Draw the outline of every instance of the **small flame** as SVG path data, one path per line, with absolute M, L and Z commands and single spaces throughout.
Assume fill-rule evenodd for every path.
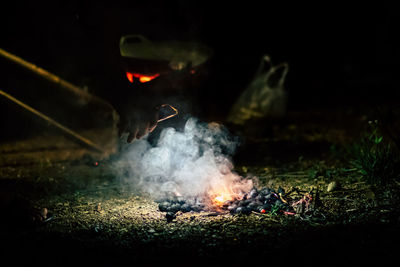
M 215 185 L 215 187 L 210 189 L 209 193 L 210 199 L 212 204 L 218 207 L 221 207 L 232 201 L 237 200 L 239 200 L 243 198 L 245 194 L 245 192 L 247 192 L 251 189 L 252 185 L 252 183 L 241 183 L 243 184 L 223 185 Z
M 220 195 L 220 196 L 215 197 L 215 201 L 218 203 L 223 203 L 224 201 L 224 196 Z
M 235 196 L 227 192 L 222 192 L 210 199 L 213 199 L 212 203 L 217 206 L 222 206 L 228 202 L 234 200 L 235 198 Z
M 138 73 L 125 72 L 128 79 L 131 83 L 133 83 L 133 79 L 134 77 L 140 79 L 138 80 L 142 83 L 148 82 L 158 77 L 161 74 L 157 73 L 152 75 L 146 75 Z

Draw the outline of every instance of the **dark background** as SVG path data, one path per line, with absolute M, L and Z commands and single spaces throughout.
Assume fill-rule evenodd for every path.
M 182 40 L 203 42 L 214 49 L 215 55 L 207 65 L 209 72 L 204 88 L 203 110 L 224 115 L 235 99 L 250 81 L 257 68 L 262 55 L 269 54 L 275 63 L 287 61 L 290 67 L 286 85 L 289 96 L 289 110 L 300 110 L 315 111 L 322 108 L 333 112 L 351 108 L 373 109 L 376 105 L 399 104 L 399 78 L 400 46 L 397 40 L 399 19 L 398 10 L 391 4 L 375 1 L 375 4 L 353 4 L 335 1 L 321 4 L 289 1 L 193 1 L 110 1 L 106 5 L 101 1 L 76 1 L 9 1 L 0 8 L 0 47 L 40 66 L 79 86 L 90 85 L 113 86 L 109 79 L 112 73 L 118 70 L 118 44 L 120 35 L 134 33 L 142 34 L 152 40 Z M 398 232 L 381 224 L 359 226 L 356 219 L 354 227 L 331 227 L 328 233 L 315 232 L 290 236 L 293 231 L 271 235 L 279 238 L 275 247 L 279 247 L 287 235 L 295 241 L 313 240 L 315 234 L 322 236 L 327 243 L 316 241 L 317 250 L 313 250 L 313 242 L 308 242 L 304 248 L 314 254 L 326 249 L 329 259 L 338 251 L 346 250 L 346 255 L 351 255 L 356 247 L 366 248 L 370 255 L 392 255 L 392 242 L 383 240 L 390 235 L 395 237 Z M 53 101 L 59 94 L 52 88 L 48 88 L 35 77 L 10 63 L 0 58 L 0 88 L 53 116 L 57 109 L 62 116 L 66 111 Z M 266 148 L 255 143 L 235 159 L 257 162 L 267 160 L 256 153 L 245 153 L 259 151 L 283 162 L 317 153 L 320 160 L 321 152 L 331 148 L 315 141 L 312 145 L 308 143 L 282 146 L 279 142 Z M 0 142 L 4 136 L 16 139 L 15 133 L 30 133 L 32 129 L 43 130 L 36 120 L 26 118 L 27 113 L 0 98 Z M 57 255 L 76 243 L 68 236 L 66 240 L 61 236 L 45 235 L 31 240 L 35 242 L 23 242 L 22 248 L 26 248 L 44 263 L 48 256 Z M 10 247 L 27 235 L 18 235 L 16 239 L 12 233 L 13 241 Z M 233 260 L 238 260 L 249 245 L 246 239 L 246 245 Z M 78 113 L 67 113 L 72 125 Z M 113 255 L 104 243 L 99 243 L 100 247 L 107 248 L 104 255 Z M 273 255 L 272 259 L 286 259 L 288 254 L 284 249 L 285 257 Z M 90 259 L 102 259 L 96 244 L 96 256 Z M 8 218 L 4 222 L 12 222 L 13 216 L 3 212 Z M 375 252 L 378 242 L 384 245 Z M 293 251 L 298 252 L 298 244 L 294 244 Z M 80 241 L 86 236 L 78 232 Z M 138 252 L 147 250 L 148 246 L 144 246 Z M 111 88 L 117 95 L 119 88 Z M 97 87 L 88 87 L 96 93 Z M 177 258 L 167 256 L 166 261 Z M 52 253 L 53 249 L 46 248 L 57 248 L 57 253 Z M 331 236 L 338 239 L 331 243 Z M 35 246 L 42 249 L 38 254 Z M 20 208 L 13 213 L 21 213 Z M 157 247 L 147 251 L 157 251 Z
M 269 54 L 275 64 L 286 60 L 290 66 L 286 87 L 289 94 L 289 109 L 310 109 L 322 107 L 331 109 L 362 106 L 367 107 L 377 104 L 396 103 L 398 97 L 399 43 L 395 38 L 398 32 L 398 15 L 394 6 L 385 3 L 373 4 L 354 4 L 334 2 L 328 4 L 280 2 L 274 1 L 231 1 L 223 3 L 212 1 L 118 1 L 111 3 L 99 3 L 95 1 L 62 1 L 55 4 L 34 1 L 18 2 L 14 1 L 0 11 L 2 29 L 0 47 L 40 66 L 80 86 L 91 84 L 96 80 L 107 84 L 107 74 L 118 68 L 116 62 L 119 55 L 118 44 L 121 35 L 132 33 L 142 34 L 152 40 L 182 40 L 203 42 L 213 48 L 215 53 L 209 64 L 208 84 L 204 85 L 204 92 L 210 100 L 203 103 L 204 107 L 222 114 L 227 111 L 234 100 L 252 78 L 263 54 Z M 11 68 L 9 64 L 1 61 L 2 77 L 1 85 L 4 90 L 12 90 L 16 84 L 9 77 L 17 76 L 19 80 L 27 78 L 18 74 L 21 70 Z

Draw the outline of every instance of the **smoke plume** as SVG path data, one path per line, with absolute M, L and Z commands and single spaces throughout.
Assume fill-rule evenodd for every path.
M 234 172 L 231 157 L 235 151 L 238 143 L 223 126 L 216 123 L 200 123 L 197 119 L 189 118 L 182 131 L 178 131 L 173 128 L 167 128 L 163 130 L 155 145 L 151 145 L 146 139 L 137 140 L 122 152 L 120 159 L 116 161 L 114 167 L 119 172 L 119 176 L 133 185 L 137 189 L 155 198 L 161 198 L 172 193 L 188 198 L 195 197 L 208 197 L 222 193 L 232 195 L 239 195 L 250 190 L 253 185 L 251 180 L 243 178 Z

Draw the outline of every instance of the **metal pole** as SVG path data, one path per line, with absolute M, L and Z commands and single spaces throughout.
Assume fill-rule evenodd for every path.
M 0 91 L 0 95 L 4 96 L 5 97 L 9 100 L 22 107 L 32 113 L 41 118 L 52 125 L 60 129 L 64 132 L 72 136 L 85 144 L 90 147 L 100 152 L 105 153 L 106 151 L 102 148 L 88 139 L 82 136 L 68 128 L 59 123 L 58 122 L 42 113 L 26 104 L 17 99 L 12 96 L 1 90 Z
M 51 82 L 56 84 L 83 99 L 88 100 L 95 101 L 106 107 L 110 109 L 114 116 L 116 114 L 115 109 L 107 102 L 102 99 L 87 92 L 83 90 L 79 87 L 63 79 L 52 73 L 48 72 L 48 71 L 33 64 L 15 55 L 4 50 L 4 49 L 0 48 L 0 56 L 4 57 L 12 62 L 17 64 L 42 77 Z

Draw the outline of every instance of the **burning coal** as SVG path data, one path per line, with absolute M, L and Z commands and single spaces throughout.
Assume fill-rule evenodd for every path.
M 186 123 L 182 131 L 178 131 L 173 128 L 164 129 L 155 145 L 151 145 L 147 140 L 138 140 L 129 146 L 122 154 L 120 159 L 115 163 L 115 167 L 119 172 L 120 177 L 130 182 L 136 188 L 160 201 L 167 198 L 176 198 L 175 204 L 187 204 L 190 209 L 208 209 L 222 206 L 224 202 L 240 199 L 254 187 L 252 179 L 242 177 L 234 172 L 231 158 L 238 144 L 237 140 L 222 126 L 216 123 L 204 124 L 191 117 Z
M 299 196 L 300 191 L 294 188 L 287 192 L 280 187 L 276 190 L 269 188 L 255 188 L 255 177 L 243 177 L 234 172 L 231 158 L 238 143 L 223 126 L 215 123 L 207 124 L 199 122 L 191 117 L 186 123 L 182 132 L 171 128 L 163 130 L 156 144 L 152 146 L 147 140 L 141 139 L 126 147 L 119 160 L 113 164 L 120 178 L 129 182 L 136 189 L 148 194 L 155 199 L 161 212 L 166 212 L 167 221 L 172 221 L 176 216 L 176 212 L 207 211 L 228 212 L 232 214 L 250 214 L 254 212 L 259 213 L 295 215 L 303 216 L 305 219 L 316 218 L 315 204 L 318 198 L 318 192 L 314 193 L 310 192 Z M 291 197 L 293 193 L 297 193 L 297 197 Z

